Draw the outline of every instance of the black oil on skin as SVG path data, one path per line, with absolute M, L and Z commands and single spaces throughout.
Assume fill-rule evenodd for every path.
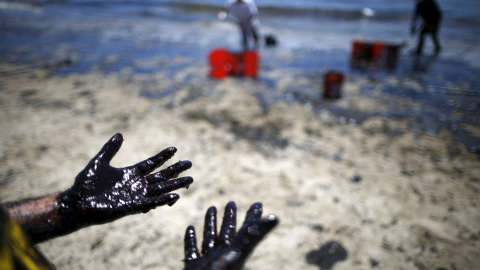
M 172 205 L 179 199 L 179 195 L 171 192 L 181 188 L 187 188 L 194 180 L 190 177 L 175 178 L 181 173 L 191 168 L 193 164 L 189 161 L 180 161 L 158 172 L 153 172 L 173 156 L 177 150 L 174 146 L 167 148 L 153 156 L 134 165 L 121 168 L 111 167 L 110 162 L 123 144 L 123 136 L 118 132 L 111 138 L 77 176 L 72 187 L 62 192 L 38 198 L 4 204 L 3 205 L 29 235 L 34 244 L 59 236 L 67 234 L 88 226 L 108 223 L 126 216 L 139 213 L 144 213 L 163 205 Z
M 132 166 L 117 168 L 110 166 L 110 162 L 123 144 L 123 136 L 117 133 L 109 140 L 99 152 L 77 176 L 73 186 L 61 194 L 60 201 L 62 216 L 71 219 L 67 223 L 77 227 L 83 227 L 110 222 L 125 216 L 142 212 L 145 213 L 157 206 L 166 204 L 173 205 L 178 199 L 178 194 L 166 194 L 181 187 L 187 187 L 194 181 L 189 177 L 169 180 L 176 177 L 182 172 L 192 167 L 191 161 L 180 161 L 157 173 L 151 174 L 156 168 L 161 166 L 174 155 L 177 150 L 175 147 L 170 147 L 147 159 Z
M 236 228 L 237 210 L 235 202 L 231 201 L 226 205 L 222 222 L 219 234 L 217 234 L 217 209 L 213 206 L 206 211 L 202 247 L 201 253 L 197 246 L 197 241 L 194 226 L 189 226 L 186 231 L 184 240 L 185 248 L 185 266 L 184 270 L 241 270 L 247 259 L 257 245 L 279 222 L 278 218 L 272 214 L 262 218 L 262 202 L 253 203 L 248 211 L 244 222 L 237 233 Z
M 325 244 L 321 246 L 318 250 L 312 250 L 306 255 L 306 259 L 309 264 L 314 264 L 318 266 L 321 270 L 325 270 L 332 269 L 335 263 L 343 261 L 348 258 L 348 252 L 343 247 L 340 243 L 334 241 L 330 241 Z

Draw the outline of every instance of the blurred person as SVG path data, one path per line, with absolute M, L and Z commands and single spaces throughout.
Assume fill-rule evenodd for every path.
M 242 43 L 244 51 L 249 49 L 248 40 L 252 37 L 254 41 L 254 48 L 257 49 L 259 45 L 259 39 L 257 29 L 259 23 L 258 16 L 258 10 L 254 0 L 227 0 L 224 4 L 223 10 L 218 14 L 218 18 L 222 20 L 226 19 L 229 14 L 233 19 L 239 26 L 242 34 Z
M 413 35 L 417 30 L 417 20 L 421 19 L 422 23 L 419 35 L 417 47 L 414 53 L 418 55 L 422 53 L 424 42 L 425 35 L 427 34 L 431 35 L 435 48 L 435 54 L 439 54 L 441 50 L 441 46 L 438 39 L 438 33 L 442 17 L 442 12 L 439 7 L 435 0 L 416 0 L 416 5 L 415 10 L 412 18 L 411 25 L 411 34 Z

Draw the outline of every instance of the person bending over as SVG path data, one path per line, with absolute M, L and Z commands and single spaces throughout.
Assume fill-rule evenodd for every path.
M 242 43 L 244 51 L 249 49 L 248 40 L 252 37 L 254 41 L 254 49 L 258 48 L 259 44 L 259 40 L 257 30 L 256 28 L 258 24 L 258 10 L 254 1 L 255 0 L 227 0 L 224 5 L 224 10 L 219 13 L 218 18 L 223 20 L 227 18 L 227 15 L 230 15 L 233 19 L 239 26 L 242 34 Z
M 433 0 L 416 0 L 416 5 L 414 14 L 412 18 L 411 27 L 411 34 L 414 34 L 416 31 L 416 24 L 418 19 L 422 19 L 422 25 L 420 30 L 418 42 L 416 51 L 413 53 L 417 54 L 421 54 L 423 48 L 425 36 L 427 34 L 431 35 L 435 48 L 435 54 L 439 54 L 441 50 L 441 46 L 438 39 L 438 33 L 442 17 L 442 13 L 437 3 Z

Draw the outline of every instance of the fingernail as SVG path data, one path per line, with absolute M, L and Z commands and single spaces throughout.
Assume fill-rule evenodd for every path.
M 280 221 L 275 215 L 270 214 L 262 220 L 262 224 L 263 223 L 269 227 L 273 228 L 274 227 L 278 225 Z
M 271 220 L 269 221 L 276 220 L 277 220 L 277 217 L 274 215 L 271 214 L 267 216 L 266 219 Z

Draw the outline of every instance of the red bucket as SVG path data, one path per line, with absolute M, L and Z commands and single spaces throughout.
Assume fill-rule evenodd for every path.
M 232 68 L 232 66 L 229 62 L 229 52 L 225 49 L 216 49 L 212 51 L 211 51 L 209 55 L 210 69 L 210 76 L 216 79 L 220 79 L 225 77 L 228 76 Z
M 366 60 L 370 59 L 371 55 L 371 44 L 368 43 L 363 41 L 353 41 L 352 46 L 352 59 L 355 60 Z
M 371 46 L 371 59 L 375 61 L 382 60 L 385 54 L 386 45 L 382 42 L 373 42 Z
M 216 49 L 210 52 L 209 56 L 210 68 L 210 76 L 216 79 L 220 79 L 225 77 L 229 75 L 234 75 L 256 77 L 258 72 L 259 60 L 259 54 L 255 51 L 246 51 L 239 53 L 233 53 L 226 50 L 227 49 L 219 48 L 221 49 Z
M 343 73 L 334 71 L 330 71 L 325 74 L 324 79 L 324 90 L 323 97 L 326 98 L 333 98 L 337 99 L 341 97 L 342 93 L 342 85 L 344 80 L 344 76 Z
M 229 74 L 232 75 L 241 75 L 241 73 L 243 69 L 243 63 L 242 57 L 244 56 L 240 53 L 235 53 L 229 52 L 228 59 L 229 64 L 231 68 L 229 71 Z

